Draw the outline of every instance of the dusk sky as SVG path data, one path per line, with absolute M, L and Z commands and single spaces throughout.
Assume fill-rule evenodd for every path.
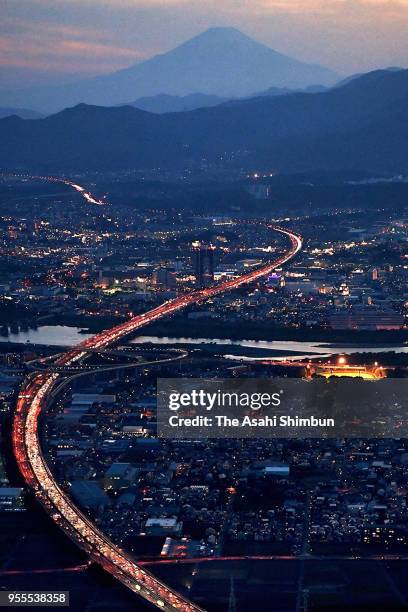
M 391 1 L 375 0 L 0 0 L 0 88 L 33 85 L 48 82 L 68 81 L 90 75 L 116 70 L 170 49 L 213 25 L 233 26 L 275 49 L 303 60 L 323 64 L 344 74 L 348 74 L 378 67 L 397 66 L 408 67 L 408 0 Z

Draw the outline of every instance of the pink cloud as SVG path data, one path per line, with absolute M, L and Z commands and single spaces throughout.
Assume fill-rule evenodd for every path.
M 99 73 L 122 68 L 145 58 L 145 53 L 134 48 L 118 45 L 114 41 L 104 40 L 100 31 L 94 29 L 47 23 L 35 23 L 19 21 L 18 25 L 19 33 L 7 33 L 0 36 L 0 65 L 19 68 L 29 68 L 45 70 L 60 70 L 68 72 Z

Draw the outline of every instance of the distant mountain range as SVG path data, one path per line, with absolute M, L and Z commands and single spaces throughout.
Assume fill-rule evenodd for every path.
M 408 167 L 408 70 L 376 71 L 356 78 L 342 86 L 319 93 L 299 93 L 274 97 L 260 97 L 237 104 L 227 104 L 185 112 L 157 115 L 130 106 L 107 108 L 82 104 L 46 118 L 33 121 L 11 117 L 0 120 L 0 168 L 52 171 L 139 169 L 156 167 L 178 168 L 206 166 L 213 163 L 248 169 L 267 169 L 287 173 L 315 170 L 352 170 L 407 173 Z
M 0 107 L 0 119 L 6 117 L 10 116 L 15 115 L 23 119 L 37 119 L 45 116 L 41 113 L 29 109 L 21 108 L 6 108 Z
M 275 51 L 233 28 L 211 28 L 170 51 L 115 73 L 56 87 L 41 87 L 13 91 L 0 91 L 0 98 L 5 106 L 34 108 L 44 112 L 54 112 L 68 106 L 84 103 L 108 106 L 165 93 L 172 96 L 186 96 L 198 92 L 207 95 L 225 98 L 248 96 L 271 87 L 298 89 L 317 84 L 332 85 L 340 78 L 335 72 L 321 66 L 302 62 Z
M 117 105 L 118 106 L 132 106 L 153 113 L 159 114 L 175 112 L 183 112 L 200 108 L 206 108 L 228 103 L 229 104 L 237 104 L 245 102 L 252 99 L 252 97 L 238 98 L 223 98 L 219 96 L 197 93 L 184 96 L 175 96 L 163 93 L 153 96 L 143 97 L 129 103 Z M 35 119 L 44 118 L 46 114 L 23 108 L 4 108 L 0 107 L 0 119 L 14 115 L 24 119 Z M 303 90 L 294 90 L 286 88 L 279 88 L 273 87 L 261 92 L 254 94 L 253 97 L 286 95 L 300 91 L 310 92 L 323 91 L 328 89 L 322 86 L 312 86 Z
M 120 105 L 122 106 L 129 105 L 150 112 L 160 114 L 170 112 L 183 112 L 200 108 L 211 107 L 223 104 L 238 104 L 251 100 L 252 98 L 266 96 L 272 97 L 291 94 L 301 91 L 312 93 L 324 91 L 328 88 L 319 85 L 315 85 L 306 88 L 298 90 L 286 88 L 271 87 L 264 91 L 255 93 L 251 96 L 242 98 L 223 98 L 219 96 L 199 93 L 182 96 L 176 96 L 165 94 L 159 94 L 155 96 L 144 97 L 127 104 Z
M 184 96 L 177 96 L 162 93 L 154 96 L 143 97 L 122 106 L 129 105 L 150 112 L 160 114 L 170 112 L 182 112 L 192 110 L 199 108 L 216 106 L 228 101 L 229 99 L 214 95 L 197 93 Z

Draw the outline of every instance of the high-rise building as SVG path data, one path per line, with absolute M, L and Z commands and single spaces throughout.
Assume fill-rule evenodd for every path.
M 158 268 L 153 274 L 153 283 L 158 286 L 163 288 L 170 289 L 176 289 L 177 285 L 177 277 L 176 273 L 174 269 L 162 268 Z
M 196 278 L 197 285 L 201 287 L 206 287 L 212 284 L 214 280 L 214 253 L 215 247 L 212 245 L 206 245 L 198 241 L 197 241 L 192 244 L 193 252 L 194 273 Z

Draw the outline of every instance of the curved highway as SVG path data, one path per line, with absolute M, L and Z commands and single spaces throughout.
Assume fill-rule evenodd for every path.
M 68 495 L 63 491 L 55 480 L 43 456 L 38 429 L 39 416 L 60 389 L 63 376 L 56 372 L 28 374 L 22 386 L 17 402 L 13 424 L 13 448 L 19 468 L 26 482 L 50 516 L 77 545 L 89 554 L 92 559 L 129 588 L 159 608 L 170 611 L 198 612 L 201 608 L 167 586 L 136 562 L 133 558 L 107 538 L 87 516 L 78 509 Z M 271 229 L 284 235 L 290 240 L 290 246 L 285 254 L 270 263 L 232 280 L 211 287 L 190 292 L 165 303 L 120 325 L 91 337 L 57 358 L 53 365 L 68 367 L 85 358 L 89 349 L 100 349 L 113 345 L 148 324 L 192 305 L 201 303 L 210 298 L 252 282 L 268 274 L 294 257 L 302 247 L 302 238 L 292 231 L 270 225 Z M 75 189 L 79 186 L 69 183 Z

